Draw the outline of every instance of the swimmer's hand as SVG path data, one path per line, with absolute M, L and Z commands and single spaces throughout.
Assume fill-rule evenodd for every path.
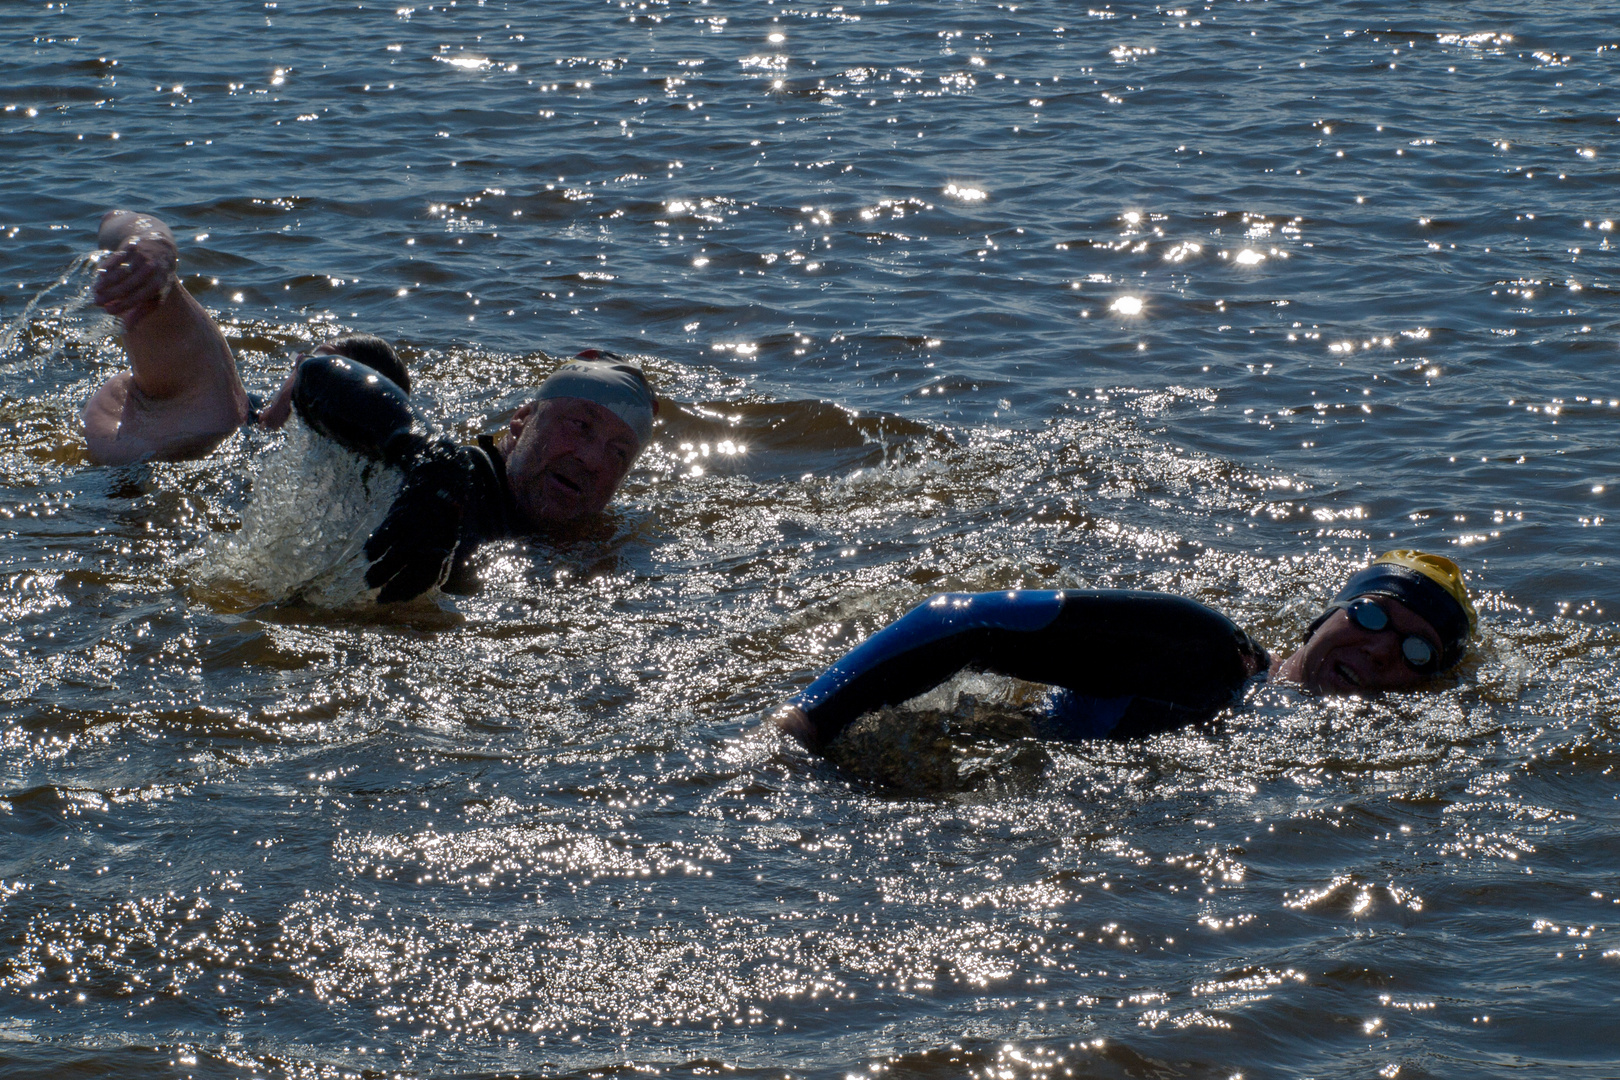
M 390 603 L 408 600 L 444 583 L 450 575 L 461 536 L 466 494 L 471 484 L 470 467 L 448 440 L 436 441 L 412 467 L 386 518 L 366 542 L 364 552 L 370 563 L 365 575 L 366 585 L 380 589 L 376 602 Z
M 105 217 L 99 240 L 109 252 L 98 265 L 94 289 L 95 303 L 110 314 L 122 318 L 127 329 L 132 329 L 164 300 L 175 283 L 179 256 L 173 236 L 162 222 L 147 216 L 117 210 Z

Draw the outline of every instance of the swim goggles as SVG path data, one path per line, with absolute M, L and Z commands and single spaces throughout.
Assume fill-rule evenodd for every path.
M 1387 630 L 1398 633 L 1392 625 L 1389 614 L 1384 607 L 1371 597 L 1359 597 L 1344 605 L 1344 609 L 1354 624 L 1366 632 L 1375 633 Z M 1409 667 L 1421 673 L 1430 674 L 1438 669 L 1440 656 L 1434 646 L 1419 635 L 1405 635 L 1401 641 L 1401 650 L 1403 658 Z

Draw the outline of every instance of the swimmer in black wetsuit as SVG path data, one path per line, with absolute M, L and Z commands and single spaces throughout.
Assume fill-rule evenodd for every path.
M 88 456 L 98 464 L 201 458 L 245 423 L 279 428 L 295 407 L 310 426 L 355 451 L 407 470 L 400 497 L 365 549 L 373 564 L 366 577 L 383 602 L 407 599 L 444 581 L 455 562 L 480 541 L 552 528 L 602 511 L 649 439 L 658 403 L 640 370 L 607 354 L 587 351 L 546 379 L 533 400 L 516 410 L 502 436 L 462 450 L 429 431 L 405 400 L 409 377 L 387 344 L 363 334 L 323 344 L 299 358 L 294 373 L 272 403 L 255 414 L 223 333 L 177 278 L 178 250 L 169 228 L 152 215 L 119 210 L 104 215 L 97 242 L 110 253 L 99 263 L 94 298 L 105 311 L 121 318 L 131 366 L 103 383 L 84 407 Z
M 365 544 L 367 584 L 380 589 L 378 602 L 406 600 L 443 583 L 480 543 L 522 535 L 600 511 L 650 435 L 656 402 L 639 368 L 594 349 L 563 365 L 540 385 L 535 401 L 517 411 L 503 443 L 485 434 L 469 448 L 431 430 L 396 384 L 343 355 L 315 355 L 301 359 L 287 389 L 291 406 L 308 427 L 354 452 L 404 470 L 405 481 L 388 514 Z
M 1411 688 L 1460 661 L 1477 620 L 1458 566 L 1447 558 L 1402 549 L 1387 553 L 1353 576 L 1308 631 L 1300 650 L 1275 661 L 1230 619 L 1194 601 L 1165 594 L 1121 591 L 1018 591 L 938 595 L 865 640 L 772 714 L 777 724 L 811 750 L 820 751 L 860 714 L 915 697 L 968 667 L 1060 687 L 1042 729 L 1060 738 L 1133 738 L 1211 718 L 1234 700 L 1248 680 L 1260 674 L 1335 695 Z

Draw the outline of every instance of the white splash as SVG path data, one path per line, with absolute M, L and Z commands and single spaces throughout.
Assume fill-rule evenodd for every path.
M 287 425 L 283 443 L 262 457 L 239 531 L 216 543 L 205 560 L 202 576 L 221 583 L 230 582 L 278 600 L 297 598 L 322 607 L 342 607 L 366 597 L 364 543 L 385 516 L 403 480 L 401 470 L 366 460 L 313 433 L 295 419 Z
M 74 282 L 73 295 L 59 308 L 51 313 L 60 317 L 91 308 L 90 299 L 95 280 L 94 269 L 105 252 L 93 251 L 78 256 L 60 276 L 28 301 L 21 313 L 0 331 L 0 357 L 4 357 L 16 349 L 25 332 L 33 321 L 35 311 L 47 296 L 66 284 Z M 16 360 L 0 366 L 0 373 L 8 372 L 24 361 Z M 61 349 L 59 344 L 42 363 L 49 363 Z

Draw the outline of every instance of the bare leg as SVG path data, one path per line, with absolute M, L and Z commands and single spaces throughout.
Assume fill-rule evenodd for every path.
M 169 229 L 155 217 L 122 210 L 109 212 L 103 219 L 98 241 L 110 253 L 101 263 L 95 292 L 97 304 L 124 321 L 124 343 L 132 368 L 112 377 L 88 400 L 83 413 L 90 458 L 100 464 L 119 464 L 143 459 L 176 460 L 203 456 L 248 419 L 248 400 L 224 335 L 175 276 L 179 253 Z

